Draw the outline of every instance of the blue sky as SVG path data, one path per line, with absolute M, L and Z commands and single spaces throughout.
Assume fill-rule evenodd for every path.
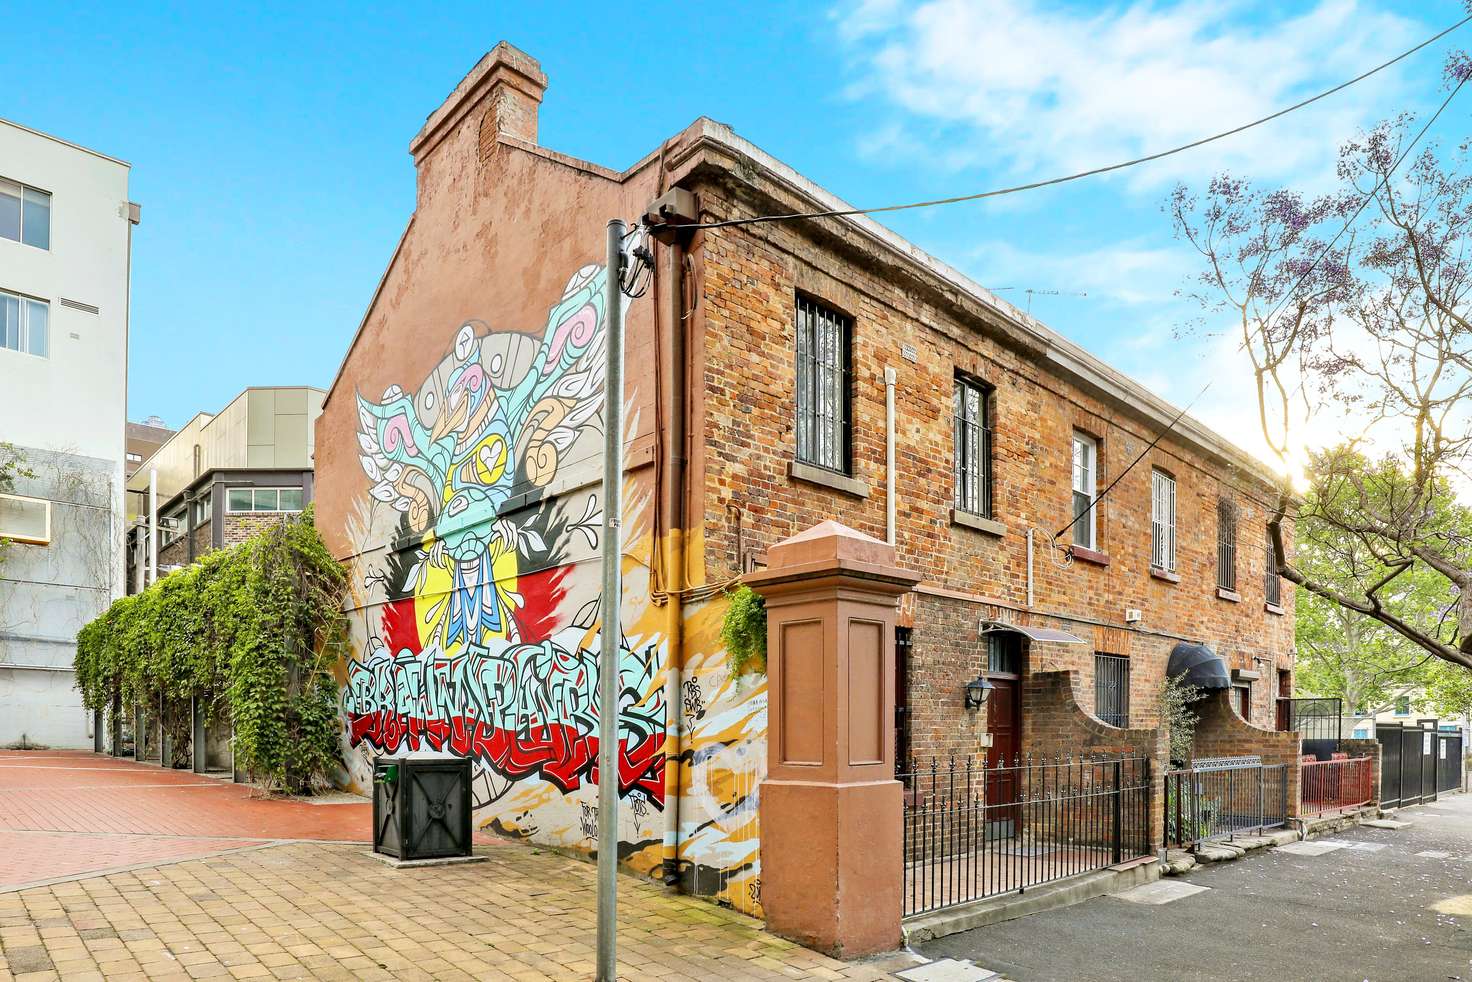
M 26 23 L 26 38 L 0 58 L 0 115 L 128 160 L 144 221 L 135 238 L 130 418 L 157 414 L 177 426 L 198 410 L 217 410 L 245 385 L 328 384 L 414 203 L 408 140 L 482 52 L 504 37 L 539 59 L 551 82 L 541 113 L 541 142 L 558 150 L 622 169 L 699 115 L 715 117 L 851 202 L 867 205 L 944 195 L 1061 173 L 1167 147 L 1254 118 L 1360 72 L 1462 17 L 1453 0 L 1091 4 L 1013 0 L 946 0 L 910 5 L 879 3 L 712 5 L 646 3 L 612 13 L 605 4 L 265 4 L 228 11 L 224 5 L 73 5 L 31 18 L 28 5 L 0 2 L 7 23 Z M 1310 189 L 1327 187 L 1337 141 L 1395 111 L 1425 112 L 1440 100 L 1441 53 L 1456 39 L 1472 48 L 1472 24 L 1438 46 L 1321 104 L 1231 141 L 1119 175 L 998 201 L 889 216 L 884 221 L 952 264 L 1024 306 L 1023 288 L 1088 294 L 1034 297 L 1032 313 L 1180 404 L 1230 361 L 1219 340 L 1176 334 L 1196 313 L 1173 295 L 1193 268 L 1160 209 L 1175 180 L 1199 186 L 1219 168 Z M 1216 384 L 1195 413 L 1252 448 L 1251 388 L 1229 380 Z M 1465 137 L 1472 96 L 1463 96 L 1433 131 L 1451 142 Z

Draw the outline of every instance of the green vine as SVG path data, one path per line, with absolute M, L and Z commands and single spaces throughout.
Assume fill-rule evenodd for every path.
M 727 592 L 727 606 L 722 623 L 720 638 L 726 650 L 728 666 L 733 675 L 766 672 L 767 624 L 764 599 L 748 586 L 742 584 Z
M 37 474 L 26 464 L 27 458 L 22 451 L 9 442 L 0 441 L 0 493 L 10 493 L 14 491 L 16 478 L 34 478 Z M 12 540 L 0 535 L 0 565 L 3 565 L 8 550 L 12 544 Z
M 343 649 L 347 626 L 342 605 L 347 580 L 317 533 L 311 509 L 238 545 L 206 555 L 198 563 L 169 575 L 140 594 L 122 598 L 78 632 L 75 670 L 86 707 L 109 713 L 141 703 L 164 706 L 163 719 L 178 751 L 174 764 L 189 754 L 189 700 L 198 699 L 209 725 L 226 718 L 231 725 L 237 765 L 269 789 L 300 793 L 325 783 L 341 765 L 337 714 L 338 686 L 333 672 Z

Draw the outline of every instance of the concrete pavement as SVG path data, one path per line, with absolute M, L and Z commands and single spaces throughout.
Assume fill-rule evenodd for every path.
M 484 864 L 393 870 L 369 856 L 367 844 L 303 840 L 368 839 L 366 804 L 319 805 L 254 796 L 249 788 L 88 754 L 0 754 L 0 982 L 45 980 L 258 978 L 371 979 L 512 979 L 521 982 L 590 978 L 594 959 L 596 870 L 592 865 L 501 839 L 477 843 Z M 695 898 L 672 896 L 650 881 L 620 876 L 620 968 L 627 979 L 880 979 L 915 959 L 863 964 L 841 963 L 766 933 L 760 922 Z
M 1472 795 L 1452 795 L 1430 805 L 1404 809 L 1397 816 L 1415 822 L 1404 830 L 1357 828 L 1314 842 L 1334 847 L 1314 853 L 1264 850 L 1233 863 L 1215 864 L 1166 883 L 1208 888 L 1171 899 L 1150 896 L 1097 898 L 1080 905 L 970 931 L 922 945 L 918 951 L 932 958 L 965 957 L 1019 982 L 1057 980 L 1103 982 L 1195 982 L 1209 980 L 1304 982 L 1385 982 L 1472 979 Z

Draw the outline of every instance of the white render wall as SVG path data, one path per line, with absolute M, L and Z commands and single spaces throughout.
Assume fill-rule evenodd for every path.
M 0 238 L 0 288 L 50 301 L 50 354 L 46 359 L 0 348 L 0 382 L 7 396 L 0 404 L 0 430 L 7 442 L 123 462 L 126 407 L 126 315 L 128 304 L 128 165 L 0 119 L 0 176 L 51 192 L 51 249 L 45 250 Z M 60 305 L 61 297 L 99 308 L 97 315 Z
M 36 476 L 18 481 L 15 492 L 52 500 L 52 542 L 48 545 L 12 544 L 0 569 L 0 747 L 24 741 L 58 747 L 90 747 L 90 727 L 71 671 L 76 631 L 123 592 L 123 522 L 130 227 L 127 164 L 0 119 L 0 176 L 51 193 L 51 248 L 46 250 L 0 238 L 0 289 L 49 302 L 48 357 L 0 349 L 0 439 L 21 448 Z M 96 314 L 61 304 L 62 298 L 99 309 Z

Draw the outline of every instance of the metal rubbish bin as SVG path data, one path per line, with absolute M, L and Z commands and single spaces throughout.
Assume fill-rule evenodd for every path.
M 404 861 L 471 856 L 471 765 L 468 758 L 398 758 L 376 758 L 373 777 L 373 851 Z

